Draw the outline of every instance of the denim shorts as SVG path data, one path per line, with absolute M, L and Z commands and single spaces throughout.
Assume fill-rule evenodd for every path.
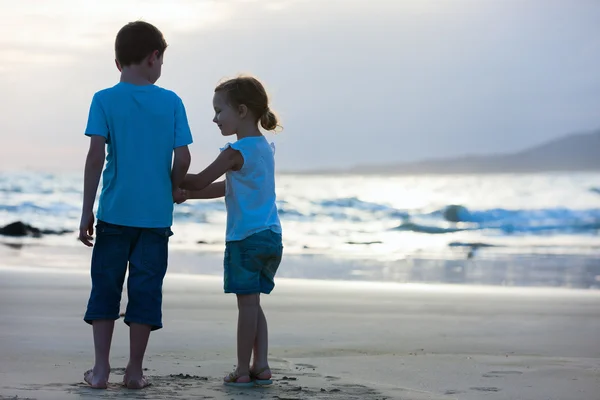
M 224 258 L 224 293 L 247 294 L 263 293 L 268 295 L 275 287 L 274 278 L 281 261 L 283 250 L 281 234 L 268 230 L 264 230 L 239 241 L 227 241 Z
M 124 320 L 126 324 L 135 323 L 150 325 L 153 330 L 162 328 L 162 286 L 167 267 L 169 238 L 172 234 L 171 228 L 138 228 L 111 224 L 98 220 L 96 227 L 96 238 L 92 255 L 91 268 L 92 288 L 84 320 L 90 324 L 95 320 L 117 320 L 119 316 L 121 296 L 126 273 L 129 265 L 129 273 L 127 284 L 128 302 Z

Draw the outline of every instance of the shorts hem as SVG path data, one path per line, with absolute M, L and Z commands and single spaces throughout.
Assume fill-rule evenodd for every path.
M 151 331 L 160 330 L 163 326 L 161 322 L 157 323 L 150 323 L 146 321 L 142 321 L 141 319 L 131 318 L 129 318 L 125 317 L 124 322 L 126 325 L 130 326 L 131 323 L 135 323 L 143 325 L 147 325 L 151 327 Z
M 237 294 L 241 295 L 256 294 L 270 294 L 272 290 L 267 291 L 265 290 L 249 290 L 237 289 L 239 290 L 231 289 L 224 289 L 224 293 L 229 294 Z
M 120 318 L 118 314 L 116 315 L 116 316 L 113 314 L 109 315 L 101 315 L 87 316 L 89 315 L 84 316 L 83 320 L 88 324 L 92 325 L 93 321 L 102 320 L 111 320 L 115 321 L 119 319 Z

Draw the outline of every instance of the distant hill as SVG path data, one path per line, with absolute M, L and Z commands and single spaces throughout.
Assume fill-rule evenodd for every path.
M 600 171 L 600 130 L 592 133 L 572 134 L 516 153 L 493 155 L 479 155 L 450 158 L 426 160 L 416 162 L 381 165 L 374 165 L 358 166 L 344 170 L 336 171 L 315 171 L 311 173 L 328 173 L 371 174 L 399 174 L 403 175 L 428 174 L 461 174 L 484 173 L 527 173 L 561 171 Z

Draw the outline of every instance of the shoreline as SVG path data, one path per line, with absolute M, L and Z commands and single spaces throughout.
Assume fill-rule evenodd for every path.
M 600 257 L 592 255 L 515 255 L 499 257 L 449 258 L 418 257 L 387 261 L 388 262 L 366 259 L 336 258 L 319 255 L 305 255 L 287 254 L 278 272 L 278 279 L 298 279 L 352 282 L 384 282 L 426 284 L 452 284 L 458 287 L 483 286 L 538 288 L 538 287 L 600 290 Z M 28 243 L 20 247 L 0 246 L 0 267 L 39 268 L 82 271 L 88 273 L 92 249 L 82 246 L 54 246 L 41 243 Z M 169 253 L 169 267 L 167 275 L 181 274 L 222 277 L 222 253 L 173 249 Z
M 360 292 L 371 292 L 375 291 L 386 293 L 398 291 L 420 293 L 437 293 L 447 295 L 459 294 L 464 295 L 476 295 L 484 293 L 489 295 L 535 297 L 552 295 L 557 296 L 588 296 L 600 299 L 600 290 L 570 287 L 555 287 L 541 286 L 537 287 L 523 286 L 485 285 L 468 284 L 405 282 L 393 282 L 358 280 L 333 280 L 313 278 L 309 279 L 299 278 L 276 278 L 277 287 L 284 285 L 288 288 L 292 287 L 298 290 L 330 290 L 334 291 L 352 290 Z M 40 274 L 52 276 L 54 275 L 73 276 L 89 278 L 89 271 L 81 269 L 68 269 L 52 267 L 20 266 L 5 266 L 0 263 L 0 273 L 33 276 Z M 210 283 L 219 287 L 222 283 L 222 277 L 218 275 L 206 275 L 193 273 L 175 272 L 168 272 L 165 279 L 178 284 L 189 282 L 200 282 L 204 284 Z

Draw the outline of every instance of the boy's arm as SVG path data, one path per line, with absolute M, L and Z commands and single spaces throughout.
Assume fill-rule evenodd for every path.
M 229 147 L 220 153 L 216 160 L 200 173 L 196 174 L 187 174 L 181 185 L 181 188 L 192 191 L 204 189 L 228 171 L 231 170 L 239 170 L 243 165 L 244 161 L 240 152 Z
M 79 231 L 79 240 L 84 244 L 89 247 L 93 246 L 92 241 L 94 222 L 94 218 L 93 209 L 100 178 L 104 164 L 105 154 L 105 146 L 106 140 L 104 136 L 91 136 L 89 149 L 86 160 L 84 176 L 84 188 L 82 213 Z
M 177 200 L 176 197 L 178 195 L 180 186 L 182 185 L 185 178 L 191 162 L 191 155 L 188 146 L 181 146 L 174 149 L 174 158 L 171 176 L 172 188 L 173 195 L 175 200 Z
M 204 189 L 200 190 L 184 190 L 184 194 L 186 199 L 211 199 L 223 197 L 225 196 L 225 181 L 221 181 L 219 182 L 214 182 Z
M 181 99 L 176 96 L 174 135 L 174 157 L 171 175 L 173 202 L 180 203 L 185 200 L 181 194 L 180 187 L 185 177 L 191 162 L 191 156 L 188 147 L 193 141 L 184 105 Z

